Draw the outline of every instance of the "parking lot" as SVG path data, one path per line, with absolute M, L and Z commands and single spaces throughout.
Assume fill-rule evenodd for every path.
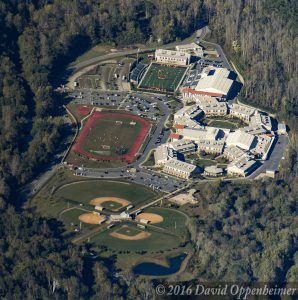
M 114 109 L 118 108 L 120 104 L 127 95 L 127 93 L 123 92 L 119 92 L 115 93 L 98 91 L 91 89 L 75 89 L 77 90 L 71 91 L 68 96 L 72 99 L 72 103 L 80 104 L 85 105 L 93 105 L 106 107 L 110 107 Z
M 107 170 L 99 169 L 83 168 L 79 168 L 75 170 L 74 175 L 81 176 L 91 177 L 96 178 L 125 178 L 130 181 L 136 183 L 140 184 L 145 185 L 155 190 L 159 190 L 163 192 L 170 193 L 186 185 L 186 182 L 151 170 L 143 169 L 137 167 L 134 172 L 130 172 L 128 168 L 106 169 Z

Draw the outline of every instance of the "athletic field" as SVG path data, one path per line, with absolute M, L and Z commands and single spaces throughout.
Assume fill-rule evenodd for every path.
M 179 84 L 181 80 L 184 76 L 187 68 L 178 66 L 173 66 L 156 64 L 152 63 L 148 70 L 145 74 L 138 87 L 139 89 L 143 89 L 164 92 L 173 92 L 177 89 Z
M 110 161 L 111 160 L 121 160 L 130 163 L 134 158 L 142 144 L 150 128 L 150 123 L 139 117 L 133 115 L 122 113 L 110 113 L 94 112 L 89 118 L 79 135 L 73 148 L 74 152 L 90 159 Z

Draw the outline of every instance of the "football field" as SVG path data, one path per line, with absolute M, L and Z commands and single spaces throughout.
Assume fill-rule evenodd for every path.
M 164 92 L 174 92 L 178 87 L 180 82 L 183 78 L 187 70 L 187 68 L 179 66 L 161 65 L 152 63 L 149 67 L 148 71 L 145 74 L 138 87 L 140 89 Z

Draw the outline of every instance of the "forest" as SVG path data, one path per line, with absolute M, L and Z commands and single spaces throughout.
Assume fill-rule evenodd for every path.
M 12 0 L 8 1 L 0 0 L 0 6 L 0 175 L 0 230 L 1 234 L 0 297 L 7 299 L 132 299 L 151 299 L 150 280 L 134 279 L 133 274 L 127 274 L 125 279 L 114 279 L 105 265 L 101 262 L 91 263 L 83 255 L 88 249 L 71 245 L 64 240 L 62 226 L 58 221 L 37 216 L 28 211 L 17 208 L 20 188 L 43 170 L 63 140 L 64 129 L 59 117 L 63 100 L 54 90 L 57 77 L 71 61 L 94 45 L 103 42 L 115 45 L 127 45 L 139 42 L 146 43 L 151 38 L 162 43 L 184 38 L 206 23 L 212 31 L 210 40 L 219 43 L 244 77 L 245 84 L 240 96 L 242 100 L 267 109 L 275 113 L 278 119 L 286 122 L 290 129 L 290 144 L 281 171 L 276 179 L 240 184 L 235 183 L 208 185 L 199 190 L 199 197 L 205 202 L 209 217 L 193 216 L 197 225 L 195 253 L 189 267 L 199 280 L 224 280 L 298 282 L 297 230 L 298 168 L 297 162 L 298 140 L 297 59 L 298 23 L 298 2 L 294 0 L 136 0 L 36 0 L 28 1 Z

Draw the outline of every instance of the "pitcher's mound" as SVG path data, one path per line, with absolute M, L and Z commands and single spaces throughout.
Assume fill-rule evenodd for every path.
M 113 197 L 97 197 L 99 198 L 92 199 L 89 203 L 96 206 L 99 205 L 106 209 L 112 210 L 113 211 L 117 211 L 129 205 L 131 203 L 125 199 L 121 198 Z
M 85 213 L 79 216 L 79 220 L 85 223 L 90 224 L 99 224 L 103 222 L 106 218 L 105 217 L 100 215 L 97 213 Z
M 163 222 L 163 217 L 157 214 L 151 213 L 142 213 L 138 215 L 137 214 L 136 218 L 139 222 L 142 218 L 143 220 L 147 220 L 149 223 L 154 224 Z

